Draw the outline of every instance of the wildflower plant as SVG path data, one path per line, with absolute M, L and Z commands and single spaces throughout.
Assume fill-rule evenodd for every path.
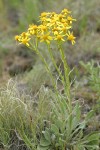
M 93 115 L 93 111 L 90 111 L 85 120 L 81 121 L 81 115 L 79 103 L 74 106 L 73 107 L 70 88 L 71 84 L 69 78 L 70 73 L 69 68 L 67 63 L 63 46 L 65 42 L 70 41 L 74 46 L 75 42 L 75 37 L 72 30 L 72 23 L 77 20 L 72 17 L 70 10 L 64 9 L 58 14 L 54 12 L 42 12 L 39 18 L 40 25 L 34 25 L 36 24 L 29 25 L 29 27 L 27 31 L 15 36 L 16 41 L 27 46 L 27 47 L 35 52 L 41 59 L 45 66 L 47 71 L 51 78 L 53 87 L 54 93 L 52 91 L 50 114 L 49 119 L 45 120 L 45 125 L 41 135 L 38 138 L 35 149 L 40 150 L 73 150 L 86 150 L 84 149 L 92 150 L 99 149 L 98 146 L 100 133 L 99 135 L 96 131 L 91 134 L 86 136 L 84 134 L 84 128 L 85 128 L 88 121 Z M 58 89 L 56 81 L 47 61 L 42 52 L 39 48 L 40 47 L 42 43 L 46 44 L 48 53 L 57 72 L 62 85 L 63 85 L 64 90 L 64 94 L 61 94 Z M 63 74 L 56 62 L 51 47 L 52 43 L 56 45 L 60 55 L 62 62 L 64 70 Z M 30 147 L 30 143 L 29 146 L 27 147 Z
M 49 68 L 49 66 L 46 61 L 41 52 L 39 49 L 39 47 L 41 43 L 45 43 L 47 45 L 47 49 L 51 58 L 52 61 L 58 73 L 65 90 L 65 92 L 70 104 L 70 91 L 69 74 L 68 67 L 65 56 L 63 48 L 63 44 L 67 41 L 69 41 L 73 44 L 75 44 L 75 37 L 73 34 L 72 29 L 72 25 L 73 21 L 77 21 L 71 15 L 71 11 L 64 9 L 58 14 L 54 12 L 45 12 L 41 13 L 39 23 L 40 21 L 40 25 L 34 25 L 36 24 L 29 25 L 29 27 L 27 31 L 19 35 L 16 35 L 15 38 L 20 44 L 24 44 L 25 45 L 36 52 L 44 63 L 49 74 L 52 79 L 53 87 L 54 85 L 55 90 L 57 89 L 56 84 L 54 80 L 54 78 Z M 64 67 L 65 75 L 63 76 L 59 68 L 56 63 L 55 59 L 54 59 L 52 51 L 50 45 L 51 47 L 52 42 L 55 42 L 60 53 L 61 57 Z

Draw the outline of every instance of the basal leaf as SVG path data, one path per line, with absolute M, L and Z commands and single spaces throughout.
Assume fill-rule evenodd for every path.
M 46 140 L 43 136 L 40 141 L 40 146 L 46 147 L 50 145 L 51 143 L 51 141 Z
M 46 140 L 49 141 L 51 140 L 50 133 L 47 131 L 42 131 L 43 134 Z
M 54 124 L 51 125 L 51 129 L 55 134 L 59 134 L 59 128 Z

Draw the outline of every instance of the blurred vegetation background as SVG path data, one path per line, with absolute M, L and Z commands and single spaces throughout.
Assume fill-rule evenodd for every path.
M 63 8 L 67 8 L 71 10 L 73 15 L 73 17 L 77 19 L 77 23 L 76 21 L 73 26 L 74 33 L 76 37 L 76 42 L 75 46 L 70 45 L 72 44 L 67 43 L 65 46 L 66 56 L 69 64 L 71 68 L 76 67 L 80 67 L 79 64 L 80 60 L 83 60 L 85 62 L 89 62 L 92 58 L 95 62 L 100 62 L 100 1 L 96 0 L 86 1 L 88 0 L 76 0 L 78 1 L 72 0 L 61 0 L 63 1 L 57 0 L 53 1 L 53 0 L 18 0 L 0 0 L 0 82 L 2 83 L 6 82 L 9 78 L 18 76 L 18 78 L 20 78 L 29 83 L 29 85 L 34 86 L 34 90 L 37 90 L 40 86 L 42 84 L 47 81 L 47 84 L 50 84 L 49 78 L 45 76 L 46 74 L 45 70 L 39 59 L 34 53 L 35 52 L 29 51 L 26 47 L 19 45 L 17 45 L 14 39 L 15 34 L 19 34 L 27 29 L 28 25 L 33 23 L 37 24 L 39 23 L 38 21 L 40 13 L 44 11 L 51 11 L 60 12 Z M 60 62 L 58 54 L 54 51 L 55 55 L 56 60 L 57 58 L 57 63 L 60 64 Z M 43 46 L 42 48 L 45 56 L 48 57 L 47 54 L 46 50 Z
M 29 136 L 29 140 L 31 133 L 29 118 L 31 119 L 31 115 L 37 119 L 34 119 L 37 124 L 39 118 L 40 124 L 44 129 L 44 123 L 43 119 L 44 117 L 48 118 L 48 111 L 51 103 L 52 97 L 55 99 L 55 94 L 52 90 L 51 80 L 48 75 L 43 64 L 37 55 L 26 47 L 18 44 L 14 39 L 15 35 L 19 34 L 27 29 L 28 25 L 33 23 L 38 24 L 39 16 L 41 12 L 48 11 L 60 12 L 62 9 L 66 8 L 72 11 L 73 18 L 77 20 L 73 25 L 73 30 L 76 37 L 76 43 L 73 47 L 70 43 L 66 43 L 64 46 L 66 57 L 69 65 L 72 70 L 70 78 L 72 83 L 71 90 L 71 94 L 73 102 L 73 105 L 78 101 L 81 107 L 82 112 L 81 119 L 83 120 L 87 113 L 90 112 L 90 119 L 91 117 L 91 110 L 95 110 L 94 118 L 90 120 L 89 124 L 84 133 L 89 133 L 93 131 L 100 131 L 100 67 L 100 0 L 59 0 L 0 0 L 0 100 L 2 100 L 1 107 L 3 109 L 0 109 L 4 117 L 3 118 L 1 114 L 1 124 L 0 148 L 8 146 L 10 150 L 18 150 L 27 149 L 27 141 L 24 146 L 25 139 L 22 142 L 24 131 L 22 134 L 22 140 L 15 130 L 12 133 L 12 129 L 22 128 L 25 123 L 25 134 Z M 50 59 L 47 51 L 45 46 L 43 44 L 40 49 L 50 65 L 51 69 L 57 80 L 58 77 Z M 59 54 L 55 45 L 52 45 L 52 49 L 54 53 L 54 56 L 58 66 L 60 66 L 63 72 L 60 59 Z M 58 87 L 63 96 L 63 87 L 58 82 Z M 75 137 L 82 132 L 77 132 Z M 31 138 L 30 142 L 33 142 L 33 139 Z M 19 120 L 22 118 L 22 121 Z

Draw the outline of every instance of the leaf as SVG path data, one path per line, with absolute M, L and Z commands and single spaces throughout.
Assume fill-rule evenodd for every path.
M 48 150 L 49 148 L 49 146 L 45 147 L 39 145 L 37 148 L 37 150 Z
M 59 144 L 61 145 L 63 145 L 67 142 L 65 140 L 61 139 L 61 136 L 59 139 Z
M 84 121 L 80 123 L 78 128 L 80 129 L 84 129 L 86 125 L 86 121 L 84 119 Z
M 53 144 L 56 138 L 55 134 L 52 134 L 51 139 L 52 143 L 53 141 Z
M 99 148 L 100 148 L 98 145 L 84 145 L 84 147 L 85 147 L 89 150 L 100 150 Z
M 66 103 L 67 102 L 63 99 L 64 100 L 61 100 L 59 104 L 61 109 L 61 113 L 64 115 L 67 115 L 68 113 Z
M 94 140 L 98 140 L 100 137 L 100 133 L 99 132 L 95 132 L 93 133 L 92 133 L 84 137 L 86 138 L 83 139 L 90 141 Z
M 55 134 L 59 134 L 59 130 L 57 126 L 54 124 L 51 125 L 51 129 Z
M 75 145 L 74 144 L 73 150 L 85 150 L 83 145 L 79 144 Z
M 82 139 L 82 144 L 89 146 L 87 147 L 92 146 L 96 146 L 94 145 L 98 146 L 99 144 L 100 133 L 99 132 L 96 132 L 92 133 L 86 136 Z
M 81 112 L 79 104 L 77 103 L 75 107 L 74 106 L 73 115 L 74 115 L 76 116 L 73 116 L 72 125 L 72 130 L 76 128 L 80 121 L 81 116 Z
M 61 129 L 62 127 L 62 123 L 63 123 L 59 118 L 56 122 L 56 126 Z
M 51 143 L 51 141 L 47 141 L 43 136 L 40 141 L 40 146 L 44 146 L 45 147 L 50 145 Z
M 50 133 L 47 131 L 42 131 L 43 134 L 46 140 L 49 141 L 51 140 Z
M 86 122 L 87 121 L 92 118 L 94 114 L 94 110 L 90 110 L 92 111 L 88 112 L 85 118 Z

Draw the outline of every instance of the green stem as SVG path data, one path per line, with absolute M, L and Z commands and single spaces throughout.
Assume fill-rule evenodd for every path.
M 45 59 L 42 55 L 37 49 L 36 52 L 37 53 L 44 64 L 48 73 L 49 73 L 50 77 L 51 77 L 54 88 L 56 89 L 56 84 L 53 76 L 51 72 L 47 63 Z
M 48 50 L 52 61 L 54 66 L 57 71 L 59 75 L 59 76 L 61 79 L 62 84 L 64 85 L 65 81 L 64 82 L 64 78 L 59 68 L 56 63 L 56 62 L 52 53 L 49 45 L 48 46 Z
M 58 95 L 58 92 L 55 80 L 51 72 L 48 64 L 43 56 L 38 49 L 38 43 L 37 42 L 39 41 L 37 41 L 35 46 L 34 47 L 31 43 L 31 48 L 29 48 L 33 50 L 33 48 L 36 53 L 40 58 L 44 64 L 49 75 L 52 81 L 52 84 L 57 95 Z
M 69 74 L 68 67 L 65 57 L 64 51 L 61 49 L 60 48 L 60 52 L 63 64 L 64 68 L 64 72 L 66 85 L 66 91 L 68 99 L 70 99 L 70 87 Z
M 69 69 L 67 64 L 64 52 L 61 46 L 60 45 L 59 51 L 60 49 L 61 58 L 63 63 L 64 69 L 65 83 L 65 93 L 67 96 L 69 104 L 70 109 L 70 113 L 72 111 L 72 107 L 70 93 L 70 85 L 69 74 L 69 70 L 67 69 Z
M 69 132 L 71 135 L 72 129 L 72 116 L 73 118 L 72 113 L 72 103 L 70 93 L 70 83 L 69 76 L 69 72 L 68 68 L 69 70 L 68 66 L 65 56 L 64 52 L 61 46 L 60 45 L 60 50 L 61 58 L 63 63 L 64 69 L 65 81 L 66 83 L 65 88 L 65 92 L 67 96 L 69 105 L 69 110 L 68 108 L 70 116 L 69 121 Z

